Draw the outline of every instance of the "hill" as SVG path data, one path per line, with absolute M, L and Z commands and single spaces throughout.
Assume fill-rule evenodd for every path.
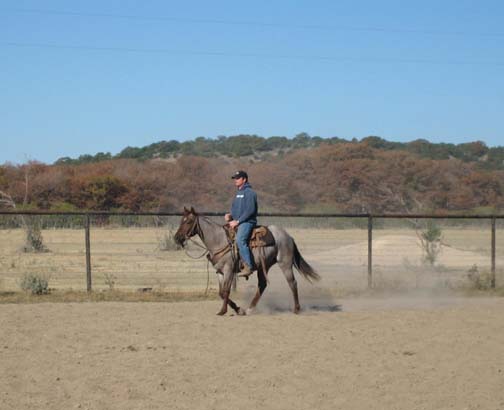
M 276 136 L 267 138 L 254 135 L 240 135 L 228 137 L 221 136 L 215 139 L 199 137 L 191 141 L 180 142 L 175 140 L 158 142 L 144 147 L 127 147 L 115 156 L 109 153 L 86 154 L 74 159 L 67 157 L 58 159 L 55 164 L 70 164 L 74 165 L 97 162 L 113 159 L 133 159 L 144 160 L 160 158 L 166 159 L 186 155 L 198 156 L 210 158 L 222 156 L 232 158 L 251 157 L 256 160 L 269 159 L 271 155 L 281 155 L 295 150 L 313 148 L 323 145 L 354 144 L 365 144 L 372 148 L 388 151 L 405 151 L 416 155 L 422 158 L 441 160 L 456 158 L 464 162 L 476 162 L 480 168 L 489 169 L 504 169 L 504 147 L 487 147 L 485 143 L 479 141 L 461 144 L 434 143 L 421 139 L 406 143 L 390 142 L 380 137 L 372 136 L 364 138 L 360 141 L 354 139 L 349 141 L 338 137 L 326 138 L 312 137 L 304 132 L 291 139 L 286 137 Z
M 228 209 L 234 190 L 230 176 L 235 169 L 246 169 L 249 173 L 251 183 L 259 194 L 261 211 L 298 212 L 468 212 L 500 212 L 504 207 L 504 172 L 499 155 L 501 148 L 489 148 L 479 142 L 458 145 L 436 144 L 420 141 L 405 144 L 391 143 L 376 137 L 368 137 L 361 141 L 326 141 L 301 135 L 291 140 L 274 145 L 271 141 L 268 150 L 252 149 L 247 156 L 228 155 L 208 148 L 205 156 L 185 153 L 163 154 L 149 148 L 142 149 L 144 154 L 138 158 L 109 157 L 105 155 L 101 160 L 61 160 L 51 166 L 34 162 L 17 166 L 7 164 L 0 167 L 0 191 L 6 193 L 18 204 L 37 209 L 146 210 L 179 211 L 185 204 L 208 212 Z M 270 139 L 231 137 L 221 140 L 222 146 L 239 142 L 253 145 Z M 194 147 L 200 147 L 204 140 L 191 141 Z M 218 140 L 210 144 L 219 144 Z

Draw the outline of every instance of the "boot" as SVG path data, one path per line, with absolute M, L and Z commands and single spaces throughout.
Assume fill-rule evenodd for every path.
M 239 277 L 245 277 L 248 281 L 249 276 L 253 274 L 254 271 L 248 265 L 244 263 L 244 267 L 243 268 L 238 274 Z

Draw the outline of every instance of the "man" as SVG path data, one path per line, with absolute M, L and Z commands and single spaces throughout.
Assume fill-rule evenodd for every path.
M 237 193 L 233 201 L 230 214 L 225 214 L 225 219 L 229 224 L 230 228 L 237 229 L 236 239 L 237 245 L 245 268 L 237 275 L 247 278 L 254 272 L 254 266 L 252 254 L 249 247 L 249 240 L 253 229 L 257 223 L 257 214 L 258 210 L 257 201 L 257 196 L 248 182 L 248 174 L 244 171 L 240 170 L 235 172 L 232 177 L 237 188 Z

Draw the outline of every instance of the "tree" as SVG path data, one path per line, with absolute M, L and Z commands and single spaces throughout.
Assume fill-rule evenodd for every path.
M 83 189 L 83 195 L 87 204 L 89 209 L 104 210 L 109 210 L 119 208 L 121 203 L 120 200 L 121 196 L 128 192 L 128 188 L 122 181 L 115 177 L 108 175 L 103 176 L 98 176 L 91 179 Z
M 18 216 L 25 231 L 25 244 L 22 248 L 24 252 L 48 252 L 49 250 L 45 245 L 43 240 L 39 218 L 29 215 L 26 216 L 20 215 Z M 27 164 L 22 166 L 24 174 L 24 189 L 23 208 L 27 209 L 30 187 L 30 181 L 32 166 L 36 167 L 38 163 L 28 162 Z M 6 206 L 16 210 L 18 209 L 15 201 L 11 195 L 4 191 L 0 191 L 0 205 Z

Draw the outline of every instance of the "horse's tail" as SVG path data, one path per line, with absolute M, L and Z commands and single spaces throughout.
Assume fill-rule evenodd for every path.
M 293 261 L 294 265 L 298 271 L 302 274 L 304 278 L 310 282 L 314 280 L 316 281 L 320 280 L 320 276 L 305 260 L 300 253 L 294 240 L 293 241 L 294 259 Z

